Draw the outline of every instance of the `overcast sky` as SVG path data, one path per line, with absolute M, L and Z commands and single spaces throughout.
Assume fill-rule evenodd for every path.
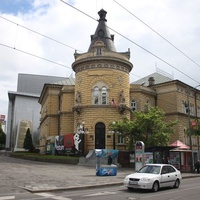
M 8 91 L 17 91 L 17 83 L 18 73 L 59 76 L 64 77 L 69 77 L 73 72 L 71 65 L 74 61 L 74 55 L 75 49 L 82 53 L 88 50 L 90 43 L 90 35 L 94 33 L 98 23 L 98 11 L 102 8 L 107 11 L 107 25 L 111 28 L 110 33 L 115 35 L 115 45 L 118 52 L 126 52 L 130 47 L 131 55 L 130 61 L 133 63 L 134 67 L 130 75 L 130 83 L 155 72 L 157 68 L 169 74 L 174 78 L 194 87 L 200 84 L 200 0 L 115 0 L 65 0 L 66 2 L 90 16 L 91 18 L 87 16 L 59 0 L 1 0 L 0 7 L 0 64 L 1 68 L 0 73 L 0 114 L 7 116 L 8 104 Z M 55 62 L 51 63 L 30 55 L 30 54 Z M 165 40 L 152 31 L 151 28 L 160 34 Z M 41 35 L 34 33 L 39 32 Z M 46 38 L 51 37 L 53 40 Z M 166 40 L 172 44 L 171 46 Z M 177 49 L 172 46 L 173 44 Z

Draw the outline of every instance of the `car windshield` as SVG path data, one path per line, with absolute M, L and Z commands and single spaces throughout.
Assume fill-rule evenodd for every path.
M 143 167 L 137 172 L 140 173 L 146 173 L 159 174 L 160 172 L 161 167 L 159 166 L 150 165 L 152 166 L 148 165 L 147 165 Z

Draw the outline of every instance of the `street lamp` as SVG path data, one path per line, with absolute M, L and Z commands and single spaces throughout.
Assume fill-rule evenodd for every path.
M 119 132 L 117 131 L 115 129 L 108 132 L 111 134 L 113 134 L 113 149 L 117 148 L 116 147 L 116 140 L 115 135 Z M 115 121 L 113 121 L 112 123 L 113 127 L 115 125 Z

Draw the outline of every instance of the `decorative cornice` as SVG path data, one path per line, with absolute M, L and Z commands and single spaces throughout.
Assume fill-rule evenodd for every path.
M 122 71 L 126 73 L 129 73 L 130 69 L 130 66 L 124 66 L 115 64 L 99 63 L 95 63 L 97 64 L 92 64 L 82 65 L 74 67 L 76 73 L 81 72 L 87 70 L 94 69 L 92 70 L 97 69 L 112 69 Z

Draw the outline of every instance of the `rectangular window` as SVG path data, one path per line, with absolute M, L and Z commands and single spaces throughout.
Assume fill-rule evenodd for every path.
M 192 104 L 190 104 L 190 114 L 193 115 L 194 115 L 194 105 Z
M 101 55 L 101 48 L 97 48 L 97 55 Z
M 134 112 L 136 109 L 136 104 L 135 100 L 132 100 L 131 103 L 131 108 Z
M 124 137 L 122 135 L 118 134 L 118 144 L 124 144 L 125 142 L 124 141 Z
M 182 113 L 183 113 L 187 114 L 188 112 L 187 104 L 184 102 L 182 104 Z

